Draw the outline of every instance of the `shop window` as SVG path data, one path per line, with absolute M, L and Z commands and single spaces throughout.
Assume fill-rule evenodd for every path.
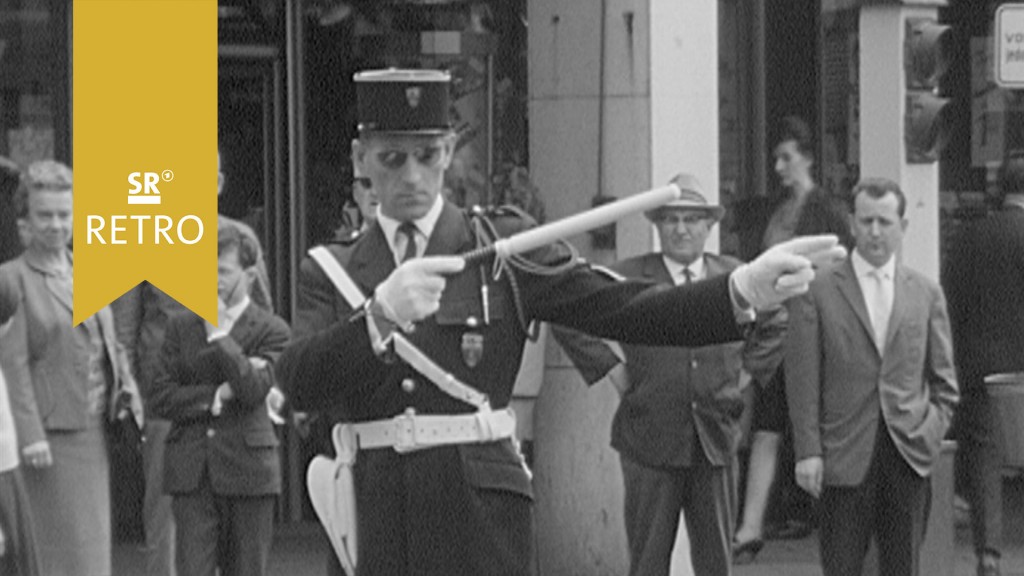
M 14 165 L 21 169 L 36 160 L 55 158 L 65 162 L 70 162 L 69 76 L 69 0 L 4 0 L 0 5 L 0 156 L 8 167 L 4 173 L 15 173 Z M 9 188 L 13 187 L 15 181 L 7 178 L 7 186 L 0 184 L 0 261 L 7 260 L 20 252 Z
M 306 0 L 301 4 L 303 19 L 302 48 L 305 172 L 306 240 L 309 245 L 325 241 L 356 218 L 352 217 L 350 143 L 356 135 L 355 96 L 352 75 L 359 70 L 387 67 L 438 68 L 450 71 L 453 77 L 452 112 L 458 137 L 456 158 L 446 176 L 446 194 L 459 205 L 506 203 L 532 194 L 526 173 L 528 165 L 525 1 L 429 2 Z
M 0 140 L 0 154 L 23 166 L 36 160 L 56 157 L 64 161 L 69 160 L 68 87 L 68 35 L 67 4 L 62 0 L 9 0 L 0 5 L 0 126 L 2 133 Z

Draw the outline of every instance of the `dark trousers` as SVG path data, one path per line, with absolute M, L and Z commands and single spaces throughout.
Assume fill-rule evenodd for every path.
M 218 495 L 212 492 L 205 474 L 200 489 L 188 494 L 174 494 L 172 506 L 176 528 L 176 550 L 175 559 L 178 574 L 182 576 L 215 576 L 217 567 L 221 576 L 263 576 L 266 571 L 272 539 L 275 495 L 247 496 Z
M 955 461 L 957 491 L 970 503 L 970 514 L 973 542 L 976 554 L 980 556 L 984 552 L 999 554 L 1001 549 L 1002 523 L 1002 463 L 996 439 L 998 419 L 993 406 L 982 381 L 972 383 L 964 381 L 964 392 L 954 418 L 954 434 L 958 444 Z
M 731 536 L 733 532 L 733 505 L 731 477 L 725 467 L 711 465 L 698 446 L 694 458 L 697 462 L 687 468 L 652 468 L 639 464 L 624 455 L 621 459 L 625 488 L 625 522 L 630 555 L 630 575 L 635 576 L 660 576 L 669 574 L 671 556 L 680 520 L 680 512 L 684 512 L 690 544 L 692 565 L 696 576 L 727 576 L 731 574 Z
M 917 576 L 919 572 L 919 556 L 928 518 L 931 493 L 930 480 L 920 476 L 910 467 L 899 453 L 883 423 L 879 428 L 871 464 L 865 479 L 860 485 L 853 487 L 826 486 L 822 495 L 820 525 L 820 548 L 824 576 L 861 576 L 869 544 L 873 536 L 878 546 L 880 574 L 888 576 Z

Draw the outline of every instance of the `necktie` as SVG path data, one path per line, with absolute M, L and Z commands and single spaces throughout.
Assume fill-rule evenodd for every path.
M 884 351 L 885 340 L 892 303 L 885 287 L 885 280 L 883 272 L 879 269 L 873 269 L 868 274 L 868 280 L 866 284 L 869 288 L 866 297 L 866 302 L 870 316 L 875 338 L 875 342 L 879 351 Z
M 396 238 L 396 248 L 398 248 L 399 242 L 404 235 L 405 241 L 404 252 L 401 259 L 401 263 L 417 256 L 416 236 L 417 229 L 414 223 L 406 221 L 400 224 L 398 228 L 398 238 Z
M 684 284 L 691 284 L 693 280 L 694 276 L 694 272 L 688 267 L 684 267 L 683 271 L 684 279 Z

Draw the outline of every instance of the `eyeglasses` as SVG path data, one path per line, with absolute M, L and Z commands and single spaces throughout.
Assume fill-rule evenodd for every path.
M 679 214 L 667 213 L 658 217 L 657 222 L 662 225 L 677 226 L 681 223 L 689 227 L 695 226 L 708 219 L 707 216 L 699 214 Z
M 390 170 L 397 170 L 403 167 L 411 156 L 421 165 L 428 168 L 435 168 L 440 165 L 444 157 L 443 146 L 439 145 L 429 145 L 413 148 L 412 150 L 398 149 L 386 149 L 378 151 L 375 155 L 379 163 L 386 168 Z

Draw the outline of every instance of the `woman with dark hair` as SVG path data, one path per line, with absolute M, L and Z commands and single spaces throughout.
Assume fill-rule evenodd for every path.
M 820 234 L 836 234 L 846 248 L 852 245 L 847 209 L 843 203 L 817 186 L 813 176 L 814 152 L 810 127 L 800 118 L 789 116 L 782 119 L 773 152 L 775 172 L 779 179 L 780 193 L 773 196 L 755 196 L 737 204 L 735 226 L 740 242 L 740 257 L 746 261 L 753 259 L 765 249 L 797 236 Z M 756 388 L 749 461 L 742 519 L 734 538 L 734 557 L 739 564 L 753 561 L 763 545 L 765 516 L 778 463 L 779 451 L 784 434 L 788 434 L 789 424 L 783 375 L 780 366 L 768 382 L 759 382 Z M 781 348 L 776 355 L 781 362 Z

